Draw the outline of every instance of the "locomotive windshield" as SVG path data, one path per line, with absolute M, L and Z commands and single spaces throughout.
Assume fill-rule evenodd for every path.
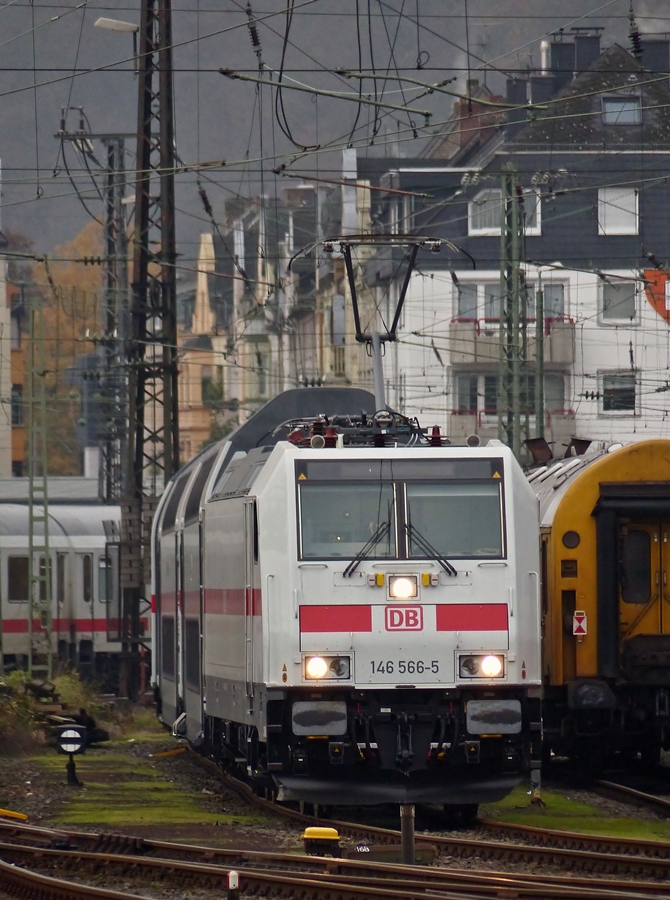
M 445 558 L 490 557 L 502 557 L 502 525 L 500 487 L 498 480 L 480 483 L 466 483 L 446 484 L 422 483 L 406 485 L 406 511 L 408 523 Z M 409 535 L 408 558 L 420 558 L 426 555 L 410 530 Z
M 447 560 L 469 558 L 501 558 L 504 554 L 504 537 L 502 493 L 502 460 L 408 460 L 367 462 L 338 460 L 298 462 L 295 466 L 298 486 L 300 555 L 302 559 L 352 559 L 362 553 L 367 558 L 433 558 L 432 551 Z
M 394 490 L 392 484 L 383 482 L 369 483 L 359 482 L 354 484 L 308 484 L 300 486 L 302 537 L 302 558 L 351 558 L 357 555 L 375 534 L 379 534 L 381 539 L 370 547 L 368 555 L 377 558 L 396 558 L 396 540 Z

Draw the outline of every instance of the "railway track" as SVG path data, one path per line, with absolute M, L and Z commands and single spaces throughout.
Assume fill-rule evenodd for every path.
M 442 854 L 461 859 L 476 858 L 487 860 L 534 862 L 541 865 L 560 865 L 572 871 L 611 872 L 647 877 L 666 877 L 670 872 L 670 843 L 666 842 L 575 833 L 507 823 L 483 819 L 479 823 L 487 833 L 505 837 L 505 841 L 471 840 L 448 837 L 430 832 L 422 832 L 417 836 L 422 840 L 435 845 Z M 193 753 L 193 759 L 216 774 L 226 786 L 263 810 L 306 825 L 314 824 L 319 818 L 283 806 L 255 795 L 248 785 L 222 772 L 216 764 Z M 397 844 L 400 839 L 400 831 L 350 821 L 329 819 L 323 823 L 336 828 L 341 836 L 355 841 L 368 840 L 383 844 Z M 522 840 L 524 844 L 516 845 L 508 842 L 513 837 Z
M 670 817 L 670 799 L 641 791 L 619 783 L 606 780 L 597 780 L 596 785 L 608 794 L 650 807 L 662 812 Z
M 417 900 L 421 898 L 467 898 L 471 900 L 498 897 L 601 900 L 668 897 L 667 876 L 658 882 L 603 880 L 595 888 L 593 879 L 577 877 L 525 875 L 392 865 L 363 861 L 199 847 L 111 835 L 99 835 L 2 825 L 0 847 L 0 887 L 5 887 L 5 873 L 8 869 L 13 879 L 9 886 L 17 885 L 17 878 L 31 869 L 40 868 L 36 889 L 21 885 L 21 896 L 96 898 L 112 900 L 128 896 L 128 880 L 134 881 L 140 891 L 150 885 L 153 896 L 164 886 L 184 892 L 190 889 L 206 890 L 220 898 L 225 890 L 228 871 L 239 871 L 241 896 L 302 897 L 306 900 L 338 897 L 344 900 L 384 897 L 394 900 Z M 106 881 L 122 881 L 125 893 L 92 889 L 71 879 L 99 880 L 102 875 Z M 57 848 L 47 847 L 47 842 L 63 844 Z M 68 893 L 68 884 L 77 887 Z
M 98 834 L 42 828 L 16 822 L 0 822 L 0 888 L 29 900 L 60 900 L 65 897 L 80 900 L 116 900 L 129 897 L 129 882 L 134 883 L 133 898 L 149 890 L 155 898 L 163 885 L 171 890 L 178 884 L 184 898 L 191 887 L 225 897 L 228 871 L 239 871 L 241 896 L 299 897 L 303 900 L 378 898 L 409 900 L 416 898 L 486 898 L 497 897 L 614 900 L 622 898 L 670 898 L 670 843 L 568 833 L 485 820 L 481 824 L 488 834 L 504 835 L 505 840 L 474 840 L 423 832 L 417 839 L 434 845 L 448 866 L 412 867 L 355 859 L 338 859 L 200 847 L 112 834 Z M 217 765 L 194 754 L 195 760 L 213 770 L 225 785 L 255 805 L 302 826 L 315 824 L 320 819 L 256 796 L 247 785 L 222 772 Z M 326 824 L 337 828 L 342 838 L 384 844 L 398 844 L 399 831 L 354 822 L 329 819 Z M 453 868 L 459 860 L 511 863 L 563 869 L 571 874 L 542 875 Z M 82 883 L 82 879 L 99 883 L 101 877 L 113 886 L 117 881 L 124 890 L 108 890 Z M 624 787 L 623 794 L 659 800 Z

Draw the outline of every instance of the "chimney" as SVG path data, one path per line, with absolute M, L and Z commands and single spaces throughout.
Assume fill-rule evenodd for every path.
M 554 83 L 554 93 L 556 93 L 572 80 L 575 68 L 575 46 L 572 42 L 554 41 L 551 45 L 551 68 L 553 73 Z
M 506 99 L 509 104 L 515 106 L 524 106 L 527 102 L 527 82 L 524 80 L 518 80 L 508 77 L 507 82 Z M 506 130 L 508 138 L 512 136 L 517 132 L 526 124 L 527 116 L 525 109 L 509 109 L 507 115 L 507 126 Z
M 583 34 L 579 33 L 574 35 L 575 53 L 575 71 L 578 73 L 585 71 L 593 64 L 600 54 L 600 34 Z
M 536 74 L 530 77 L 530 102 L 534 104 L 540 104 L 549 100 L 554 95 L 554 78 L 548 73 L 546 74 Z
M 551 48 L 550 44 L 547 40 L 543 40 L 540 45 L 541 65 L 541 70 L 542 74 L 548 74 L 550 67 L 550 60 Z
M 647 70 L 657 75 L 668 75 L 670 72 L 670 42 L 666 39 L 656 39 L 651 35 L 641 35 L 642 51 L 642 63 Z M 667 78 L 657 83 L 666 88 L 670 87 L 670 80 Z

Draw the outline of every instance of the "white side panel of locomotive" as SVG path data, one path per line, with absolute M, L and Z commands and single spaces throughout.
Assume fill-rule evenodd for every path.
M 207 537 L 205 565 L 205 614 L 204 618 L 205 650 L 205 675 L 224 679 L 241 684 L 244 680 L 245 642 L 245 571 L 244 504 L 242 498 L 219 501 L 208 510 L 207 521 Z

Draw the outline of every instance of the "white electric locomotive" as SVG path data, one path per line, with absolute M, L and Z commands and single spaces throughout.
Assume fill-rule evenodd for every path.
M 428 439 L 412 422 L 385 412 L 371 419 L 359 410 L 374 408 L 372 396 L 360 390 L 319 388 L 285 392 L 226 440 L 208 449 L 177 475 L 166 491 L 154 526 L 155 678 L 163 720 L 223 763 L 241 768 L 259 785 L 273 790 L 279 799 L 325 804 L 440 803 L 468 808 L 503 797 L 539 759 L 541 675 L 537 501 L 509 449 L 494 440 L 482 448 L 445 446 L 438 434 Z

